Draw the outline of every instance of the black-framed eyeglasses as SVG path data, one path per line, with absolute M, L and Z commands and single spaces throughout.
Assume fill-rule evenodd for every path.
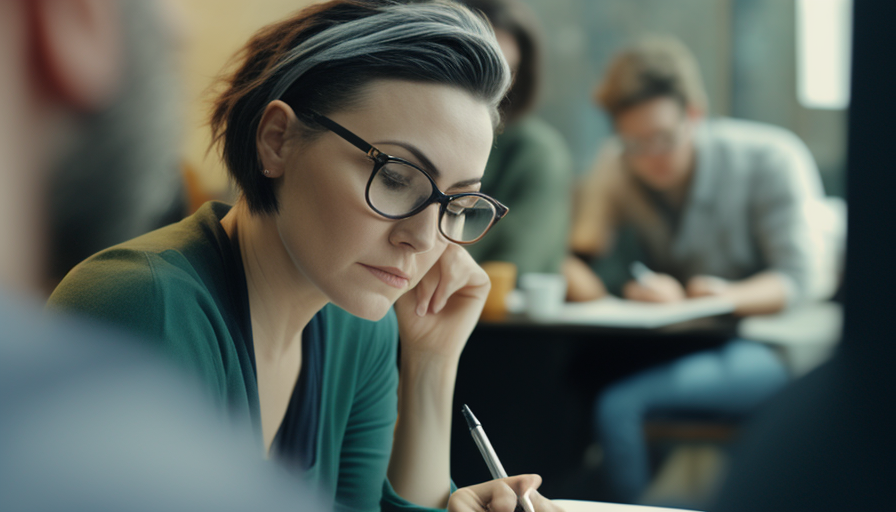
M 371 209 L 383 217 L 395 220 L 407 218 L 417 214 L 433 203 L 440 203 L 438 229 L 448 240 L 460 244 L 471 244 L 481 239 L 495 223 L 507 214 L 509 208 L 487 195 L 477 192 L 471 192 L 448 195 L 441 192 L 432 177 L 424 170 L 407 160 L 384 153 L 326 116 L 308 110 L 310 118 L 366 153 L 375 164 L 365 190 L 366 200 Z

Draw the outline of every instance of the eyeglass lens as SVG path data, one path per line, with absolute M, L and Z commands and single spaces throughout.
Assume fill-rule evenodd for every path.
M 394 161 L 390 161 L 379 168 L 369 184 L 368 197 L 372 206 L 381 213 L 393 217 L 400 217 L 413 211 L 425 203 L 432 196 L 433 186 L 429 179 L 420 169 Z M 470 242 L 479 238 L 490 226 L 496 214 L 495 208 L 489 201 L 477 196 L 461 196 L 449 202 L 440 221 L 440 227 L 443 235 L 456 242 Z
M 448 203 L 446 210 L 441 219 L 441 229 L 444 235 L 450 239 L 462 242 L 469 242 L 477 240 L 488 230 L 495 216 L 495 207 L 488 201 L 478 196 L 464 196 L 455 199 Z

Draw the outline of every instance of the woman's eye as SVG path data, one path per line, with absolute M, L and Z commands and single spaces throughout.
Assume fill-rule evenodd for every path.
M 399 190 L 409 187 L 406 178 L 397 173 L 390 171 L 387 167 L 380 171 L 380 181 L 385 187 L 391 190 Z

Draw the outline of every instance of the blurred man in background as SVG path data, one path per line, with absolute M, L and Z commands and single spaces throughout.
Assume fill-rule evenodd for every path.
M 645 38 L 620 52 L 611 63 L 596 93 L 597 102 L 611 116 L 616 136 L 602 147 L 594 169 L 581 189 L 571 239 L 572 251 L 587 260 L 611 253 L 616 231 L 629 225 L 636 233 L 650 270 L 625 284 L 623 295 L 632 301 L 671 302 L 710 295 L 730 300 L 737 315 L 774 313 L 800 303 L 831 296 L 836 282 L 835 247 L 828 235 L 830 220 L 817 167 L 806 146 L 791 132 L 770 125 L 731 119 L 705 119 L 708 103 L 696 61 L 685 46 L 672 38 Z M 641 426 L 647 416 L 692 413 L 740 419 L 785 384 L 788 370 L 770 347 L 743 340 L 732 340 L 715 349 L 694 353 L 634 375 L 612 385 L 597 399 L 595 419 L 609 475 L 621 501 L 637 501 L 649 482 L 649 463 Z M 582 260 L 571 260 L 567 268 L 571 296 L 581 300 L 596 299 L 604 293 L 601 281 Z
M 190 384 L 119 334 L 73 320 L 44 318 L 39 303 L 53 260 L 47 249 L 58 245 L 49 192 L 62 183 L 78 183 L 65 194 L 89 196 L 101 187 L 108 195 L 134 198 L 133 184 L 172 183 L 171 177 L 136 176 L 118 181 L 117 174 L 167 172 L 160 168 L 126 169 L 116 155 L 160 151 L 173 155 L 177 148 L 161 148 L 174 140 L 123 136 L 121 129 L 147 135 L 141 123 L 153 123 L 150 113 L 171 113 L 166 95 L 146 97 L 145 116 L 110 114 L 109 109 L 129 102 L 131 71 L 139 82 L 160 78 L 139 74 L 164 72 L 160 69 L 134 69 L 141 61 L 131 51 L 165 50 L 164 33 L 158 30 L 162 4 L 140 0 L 7 0 L 0 3 L 0 327 L 0 510 L 318 510 L 314 500 L 258 455 L 258 448 L 239 441 L 250 437 L 223 430 Z M 114 215 L 136 218 L 168 201 L 167 197 L 121 205 Z M 120 162 L 105 169 L 99 164 L 89 171 L 67 166 L 79 156 L 98 162 Z M 81 219 L 81 209 L 70 205 L 69 214 Z M 112 137 L 100 145 L 95 135 L 105 133 Z M 140 190 L 141 194 L 162 194 L 161 190 Z M 90 224 L 74 226 L 80 230 L 98 228 Z
M 706 119 L 708 101 L 695 59 L 684 45 L 672 38 L 650 37 L 640 41 L 616 55 L 596 92 L 596 101 L 610 117 L 617 135 L 602 147 L 594 167 L 580 190 L 571 241 L 572 251 L 587 258 L 605 257 L 612 251 L 615 233 L 623 226 L 633 226 L 648 266 L 655 271 L 649 284 L 631 279 L 622 290 L 627 299 L 660 302 L 678 301 L 688 297 L 721 295 L 732 299 L 740 315 L 774 313 L 800 301 L 829 297 L 835 287 L 834 252 L 825 234 L 828 230 L 820 175 L 807 146 L 788 130 L 760 123 L 723 118 Z M 579 285 L 582 299 L 598 298 L 584 273 L 570 285 Z

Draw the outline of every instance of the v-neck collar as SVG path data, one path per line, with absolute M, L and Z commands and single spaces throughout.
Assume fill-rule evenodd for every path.
M 306 471 L 314 465 L 317 459 L 317 444 L 322 402 L 325 340 L 326 336 L 326 306 L 313 317 L 302 333 L 302 369 L 291 394 L 287 409 L 275 435 L 271 448 L 274 453 L 291 467 Z M 264 447 L 261 424 L 260 403 L 258 396 L 257 371 L 246 277 L 237 236 L 230 237 L 220 222 L 230 210 L 231 206 L 220 202 L 206 203 L 199 212 L 201 222 L 207 225 L 213 233 L 222 255 L 227 284 L 226 288 L 231 310 L 237 317 L 241 341 L 234 338 L 235 342 L 242 342 L 252 367 L 252 389 L 246 390 L 256 398 L 251 406 L 252 425 L 261 447 Z

